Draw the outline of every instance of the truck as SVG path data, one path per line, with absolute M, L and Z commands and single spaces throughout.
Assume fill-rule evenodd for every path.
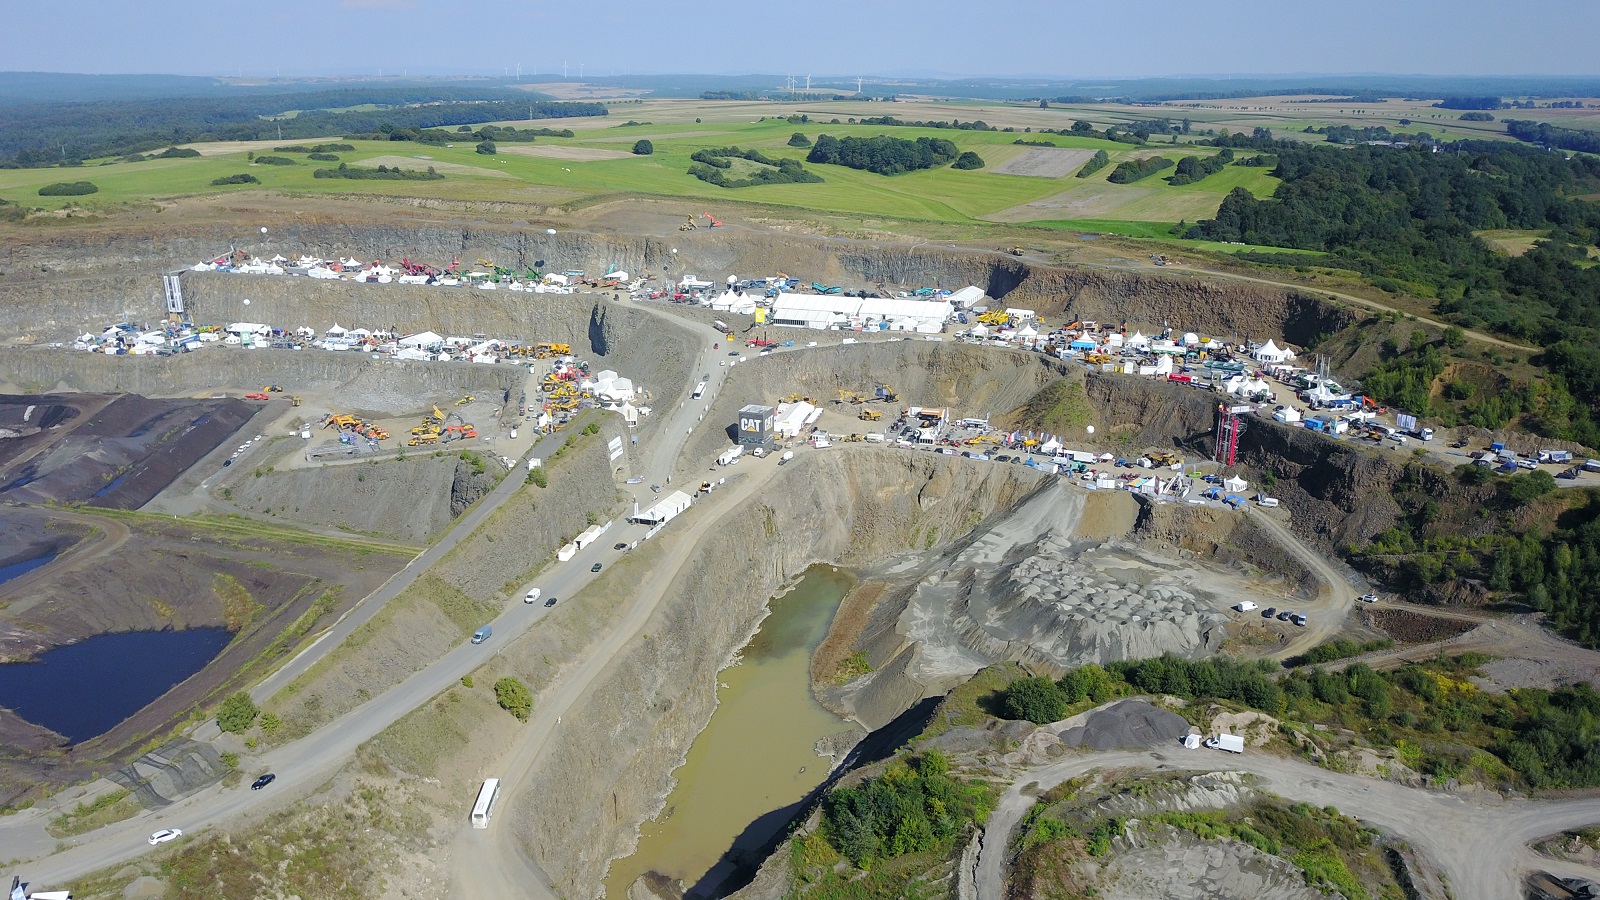
M 1233 606 L 1233 609 L 1241 612 L 1245 612 L 1257 609 L 1259 604 L 1249 600 L 1244 600 Z
M 1209 749 L 1222 750 L 1242 755 L 1244 748 L 1244 744 L 1242 736 L 1227 734 L 1220 734 L 1205 741 L 1204 746 Z
M 793 451 L 785 451 L 781 456 L 779 460 L 779 465 L 784 465 L 791 461 L 794 457 Z
M 725 323 L 719 320 L 717 320 L 712 323 L 714 328 L 725 335 L 733 335 L 733 329 Z
M 1539 463 L 1548 463 L 1561 464 L 1570 463 L 1573 459 L 1573 455 L 1570 451 L 1553 449 L 1542 449 L 1538 451 L 1537 457 Z
M 743 454 L 743 446 L 739 445 L 735 445 L 722 453 L 717 459 L 718 466 L 726 466 L 735 463 Z

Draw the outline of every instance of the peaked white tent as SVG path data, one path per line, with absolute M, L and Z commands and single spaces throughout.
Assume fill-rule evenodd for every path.
M 444 339 L 439 335 L 431 331 L 426 331 L 421 333 L 402 338 L 398 342 L 401 347 L 419 348 L 436 346 L 441 345 Z
M 1255 350 L 1252 355 L 1257 360 L 1266 363 L 1280 363 L 1295 357 L 1291 351 L 1277 347 L 1270 338 L 1265 344 Z
M 1236 475 L 1223 480 L 1223 485 L 1226 490 L 1233 493 L 1241 493 L 1248 487 L 1248 481 Z

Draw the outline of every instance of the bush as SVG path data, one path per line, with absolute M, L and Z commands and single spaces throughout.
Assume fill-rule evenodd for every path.
M 308 159 L 319 161 L 336 162 L 340 159 L 337 154 L 322 152 L 315 152 L 308 154 Z
M 494 688 L 497 702 L 501 708 L 509 712 L 521 721 L 528 721 L 533 709 L 533 697 L 529 688 L 516 677 L 507 676 L 495 681 Z
M 788 146 L 795 147 L 810 147 L 813 143 L 804 133 L 797 132 L 792 134 L 788 142 Z
M 958 157 L 952 165 L 952 169 L 963 170 L 976 170 L 984 167 L 985 163 L 975 152 L 969 151 L 965 151 Z
M 248 730 L 253 724 L 259 713 L 258 708 L 247 692 L 239 691 L 229 696 L 222 704 L 218 711 L 217 720 L 220 729 L 225 732 L 239 734 Z
M 202 155 L 198 150 L 191 148 L 170 147 L 158 154 L 154 154 L 152 158 L 196 158 Z
M 1032 677 L 1015 680 L 1004 689 L 1004 707 L 1011 718 L 1024 719 L 1040 725 L 1057 721 L 1065 717 L 1068 706 L 1067 696 L 1054 681 L 1043 677 Z
M 258 156 L 253 160 L 256 164 L 280 166 L 290 166 L 299 164 L 294 160 L 288 157 L 270 156 Z
M 582 433 L 586 435 L 591 435 L 599 433 L 601 427 L 596 423 L 591 422 L 583 429 Z
M 543 466 L 530 469 L 525 480 L 525 484 L 531 484 L 541 488 L 546 488 L 548 485 L 548 478 Z
M 83 181 L 56 183 L 44 186 L 38 189 L 38 196 L 79 196 L 97 193 L 99 188 L 91 182 Z
M 1143 160 L 1132 160 L 1121 163 L 1112 171 L 1107 180 L 1112 183 L 1121 184 L 1133 183 L 1175 165 L 1172 160 L 1162 157 L 1151 157 Z
M 1079 178 L 1087 178 L 1104 167 L 1109 164 L 1109 155 L 1103 150 L 1099 150 L 1094 155 L 1079 171 L 1075 176 Z
M 441 180 L 445 177 L 438 173 L 431 166 L 424 172 L 380 165 L 376 168 L 352 167 L 345 163 L 341 163 L 336 169 L 316 169 L 312 175 L 316 178 L 331 178 L 373 180 Z
M 642 139 L 633 144 L 632 154 L 643 156 L 653 154 L 653 144 L 650 140 Z
M 218 178 L 211 181 L 211 185 L 216 186 L 221 186 L 239 184 L 248 184 L 259 183 L 259 179 L 255 176 L 247 173 L 233 175 Z
M 493 155 L 497 154 L 497 146 L 491 141 L 487 140 L 483 140 L 476 145 L 475 149 L 478 154 L 487 155 Z

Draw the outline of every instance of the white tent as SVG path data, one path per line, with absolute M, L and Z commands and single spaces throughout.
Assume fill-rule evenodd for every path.
M 970 334 L 975 337 L 985 337 L 989 335 L 990 331 L 986 325 L 980 322 L 970 330 Z
M 1225 489 L 1233 493 L 1242 493 L 1248 487 L 1248 482 L 1240 477 L 1236 475 L 1223 480 L 1222 484 Z
M 347 334 L 348 330 L 343 328 L 336 323 L 326 332 L 326 336 L 343 336 Z
M 1252 355 L 1257 360 L 1266 363 L 1279 363 L 1291 359 L 1294 355 L 1290 350 L 1278 348 L 1270 338 L 1265 344 L 1255 350 Z
M 1016 336 L 1021 339 L 1024 339 L 1036 337 L 1039 332 L 1030 325 L 1026 325 L 1017 332 Z
M 443 337 L 431 331 L 426 331 L 421 333 L 402 338 L 398 342 L 401 347 L 419 348 L 442 345 Z
M 556 273 L 548 273 L 542 277 L 546 283 L 565 286 L 569 284 L 569 280 L 567 276 Z
M 608 279 L 613 279 L 620 282 L 629 280 L 629 273 L 625 271 L 620 270 L 608 274 L 604 277 Z
M 1126 339 L 1126 346 L 1133 349 L 1144 349 L 1149 347 L 1150 339 L 1140 332 L 1136 331 L 1133 336 Z

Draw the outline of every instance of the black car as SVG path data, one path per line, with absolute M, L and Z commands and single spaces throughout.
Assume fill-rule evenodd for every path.
M 1012 458 L 1008 455 L 1001 454 L 994 457 L 993 460 L 997 462 L 1009 462 Z
M 554 606 L 557 602 L 557 598 L 555 596 L 551 596 L 543 602 L 545 607 L 550 607 Z
M 1294 614 L 1293 612 L 1286 610 L 1277 614 L 1276 618 L 1281 621 L 1289 621 Z
M 734 350 L 727 353 L 731 357 L 736 357 L 741 355 L 739 350 Z
M 251 790 L 259 790 L 271 784 L 275 779 L 276 775 L 272 773 L 268 773 L 261 776 L 254 781 L 251 786 Z
M 614 545 L 614 550 L 624 550 L 628 548 L 628 544 L 624 542 L 620 542 Z
M 599 573 L 602 569 L 602 564 L 597 562 L 591 566 L 591 572 Z
M 1277 611 L 1275 607 L 1268 607 L 1263 610 L 1261 614 L 1263 618 L 1271 619 L 1276 615 Z

